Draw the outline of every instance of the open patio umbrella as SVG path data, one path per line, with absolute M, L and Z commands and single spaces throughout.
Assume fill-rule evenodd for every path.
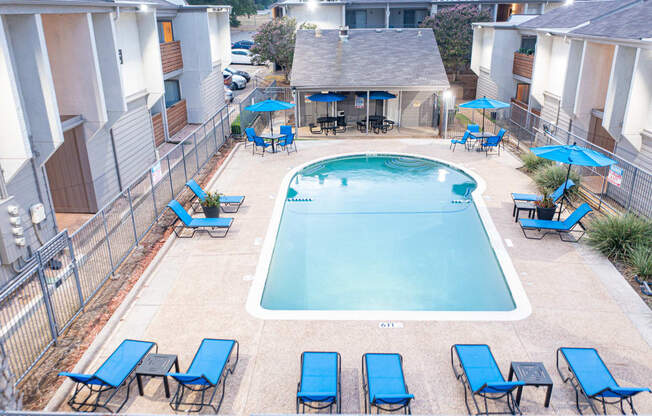
M 568 164 L 568 167 L 565 184 L 568 180 L 572 165 L 586 166 L 591 167 L 605 167 L 616 163 L 617 162 L 596 151 L 576 145 L 574 142 L 573 145 L 556 145 L 531 148 L 532 153 L 538 156 L 546 159 Z M 564 199 L 566 195 L 566 187 L 564 187 L 558 219 L 560 219 Z
M 497 109 L 506 108 L 510 107 L 510 104 L 496 100 L 491 99 L 486 97 L 461 104 L 458 106 L 462 108 L 481 109 L 483 110 L 483 118 L 482 131 L 484 134 L 484 119 L 485 109 Z
M 342 101 L 346 99 L 346 96 L 344 95 L 329 92 L 327 93 L 320 93 L 311 95 L 307 97 L 310 101 L 319 102 L 324 102 L 328 103 Z M 329 111 L 327 107 L 327 117 Z
M 397 97 L 397 96 L 388 92 L 384 91 L 371 91 L 369 94 L 369 99 L 372 100 L 384 100 L 393 99 Z M 364 92 L 359 92 L 355 94 L 361 97 L 366 97 L 367 93 L 363 91 Z
M 269 112 L 270 133 L 273 134 L 273 129 L 272 118 L 271 113 L 275 111 L 286 110 L 294 107 L 295 104 L 282 101 L 268 99 L 249 106 L 245 107 L 245 110 L 256 112 Z

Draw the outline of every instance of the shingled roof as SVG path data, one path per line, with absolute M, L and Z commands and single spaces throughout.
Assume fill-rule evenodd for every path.
M 402 89 L 442 91 L 448 88 L 449 84 L 432 29 L 351 29 L 347 39 L 340 38 L 339 30 L 298 30 L 291 77 L 291 87 L 303 89 L 332 90 Z
M 518 28 L 535 29 L 571 29 L 583 24 L 591 21 L 634 2 L 623 0 L 601 0 L 599 1 L 577 1 L 570 5 L 564 5 L 549 11 L 539 16 L 521 24 Z
M 570 33 L 574 34 L 615 38 L 622 39 L 652 39 L 652 0 L 647 0 L 643 2 L 624 7 L 623 9 L 609 15 L 595 20 L 586 25 L 572 31 Z

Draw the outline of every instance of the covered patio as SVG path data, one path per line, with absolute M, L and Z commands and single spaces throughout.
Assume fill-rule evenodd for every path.
M 300 137 L 339 135 L 350 137 L 374 135 L 396 137 L 431 137 L 439 135 L 439 95 L 449 87 L 448 81 L 433 32 L 426 29 L 360 29 L 318 30 L 298 30 L 291 79 L 291 85 L 297 104 L 295 112 Z

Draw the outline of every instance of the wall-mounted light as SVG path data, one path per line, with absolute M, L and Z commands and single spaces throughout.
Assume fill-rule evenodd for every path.
M 317 1 L 315 0 L 309 0 L 308 3 L 308 8 L 312 11 L 314 11 L 317 7 Z
M 565 6 L 569 6 L 573 4 L 574 2 L 574 0 L 566 0 L 565 2 Z
M 143 12 L 147 12 L 149 10 L 149 6 L 146 4 L 140 4 L 138 7 L 138 11 Z

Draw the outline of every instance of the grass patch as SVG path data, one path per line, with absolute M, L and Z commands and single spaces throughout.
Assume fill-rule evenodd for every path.
M 567 173 L 567 167 L 553 164 L 545 164 L 534 171 L 534 181 L 542 192 L 545 190 L 549 193 L 553 192 L 565 182 Z M 569 178 L 577 185 L 567 190 L 567 195 L 573 197 L 577 195 L 579 191 L 580 177 L 575 171 L 571 170 Z
M 472 122 L 468 117 L 463 114 L 459 112 L 457 114 L 456 112 L 455 119 L 456 119 L 461 123 L 468 126 L 470 124 L 472 124 Z
M 550 160 L 539 157 L 532 152 L 528 152 L 521 155 L 521 158 L 527 171 L 531 173 L 535 172 L 539 168 L 543 166 L 552 165 L 554 162 Z
M 603 217 L 593 221 L 588 231 L 588 240 L 589 244 L 611 259 L 625 262 L 631 265 L 633 260 L 643 271 L 647 270 L 646 260 L 649 261 L 649 257 L 644 256 L 642 252 L 647 251 L 648 256 L 652 249 L 652 221 L 640 217 L 630 213 L 623 216 Z M 633 253 L 636 253 L 636 259 L 633 259 Z
M 652 246 L 636 245 L 630 252 L 627 259 L 628 263 L 636 275 L 643 280 L 649 281 L 652 276 Z

